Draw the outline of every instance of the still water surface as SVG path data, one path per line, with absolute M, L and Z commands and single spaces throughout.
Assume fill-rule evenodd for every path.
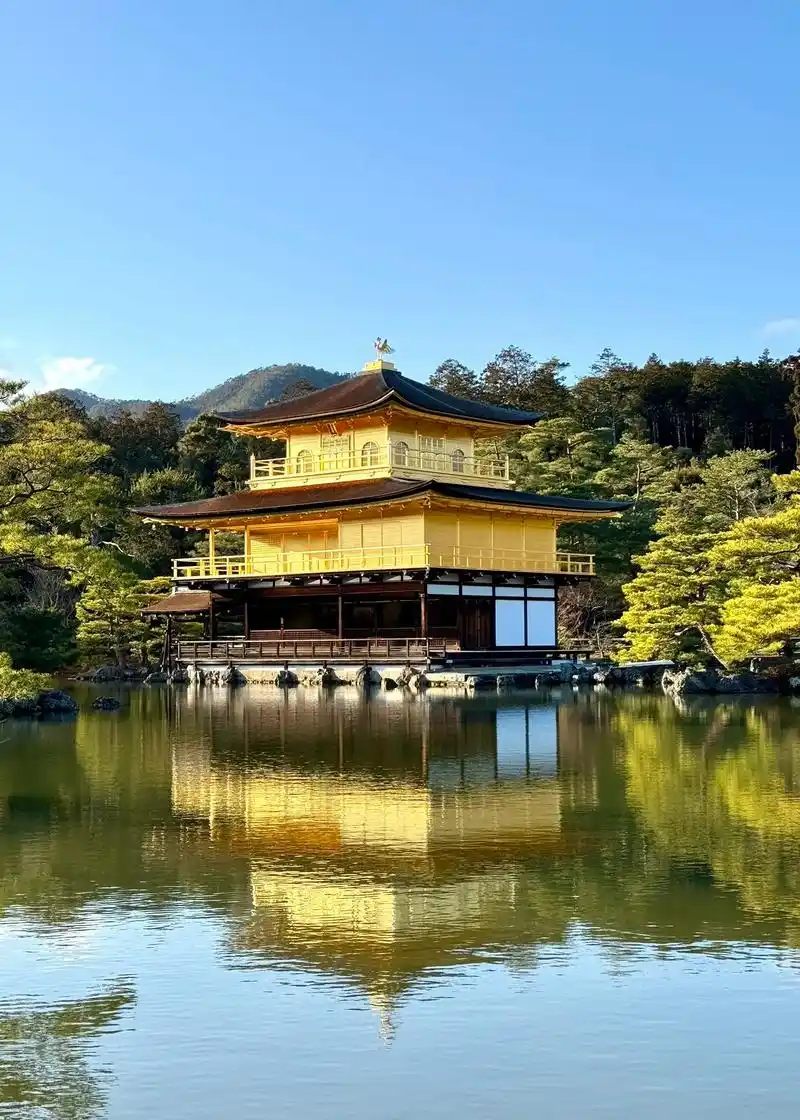
M 487 1118 L 792 1117 L 800 1107 L 800 708 L 774 701 L 676 705 L 658 696 L 577 694 L 509 699 L 347 695 L 252 690 L 127 692 L 119 715 L 82 711 L 77 719 L 0 726 L 0 1116 L 53 1117 Z

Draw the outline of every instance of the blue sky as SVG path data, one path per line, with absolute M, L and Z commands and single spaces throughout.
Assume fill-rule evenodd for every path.
M 361 366 L 377 333 L 390 337 L 401 369 L 422 380 L 449 355 L 478 367 L 511 341 L 544 358 L 558 353 L 578 376 L 605 345 L 627 358 L 755 355 L 766 345 L 780 355 L 800 346 L 800 77 L 800 4 L 575 0 L 165 0 L 5 0 L 0 9 L 4 93 L 0 105 L 0 366 L 42 385 L 75 384 L 105 395 L 181 397 L 260 364 L 297 360 L 343 371 Z

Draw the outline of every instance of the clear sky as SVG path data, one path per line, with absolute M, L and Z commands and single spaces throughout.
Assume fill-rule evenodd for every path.
M 800 3 L 776 0 L 240 0 L 4 0 L 0 7 L 0 366 L 42 384 L 79 385 L 104 395 L 180 397 L 258 365 L 294 360 L 347 371 L 370 359 L 372 338 L 388 335 L 400 369 L 423 380 L 446 356 L 479 366 L 512 341 L 542 358 L 558 353 L 580 375 L 604 345 L 635 362 L 654 350 L 665 358 L 789 353 L 800 345 Z

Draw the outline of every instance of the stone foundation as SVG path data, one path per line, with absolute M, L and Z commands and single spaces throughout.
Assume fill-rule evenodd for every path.
M 564 661 L 551 665 L 515 667 L 489 665 L 461 670 L 422 669 L 408 664 L 390 664 L 338 666 L 315 664 L 299 664 L 284 668 L 271 666 L 242 664 L 226 666 L 201 662 L 190 664 L 172 674 L 170 684 L 187 683 L 194 686 L 213 687 L 234 687 L 248 685 L 266 685 L 282 688 L 305 687 L 348 687 L 364 689 L 372 687 L 390 690 L 397 688 L 417 693 L 430 688 L 506 691 L 553 686 L 571 682 L 576 668 L 575 662 Z

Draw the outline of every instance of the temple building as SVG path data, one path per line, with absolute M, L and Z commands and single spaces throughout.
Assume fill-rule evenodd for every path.
M 491 452 L 506 435 L 537 422 L 538 414 L 459 398 L 403 376 L 392 363 L 381 358 L 367 364 L 361 374 L 322 390 L 253 411 L 221 414 L 228 431 L 285 441 L 284 457 L 252 461 L 248 489 L 228 495 L 174 505 L 141 508 L 136 512 L 150 520 L 208 532 L 207 554 L 174 561 L 172 597 L 150 609 L 171 615 L 201 613 L 208 619 L 208 638 L 220 638 L 219 621 L 224 616 L 229 636 L 233 619 L 247 656 L 267 660 L 291 654 L 338 658 L 370 656 L 432 657 L 490 650 L 530 652 L 555 648 L 558 588 L 567 582 L 594 576 L 594 557 L 558 551 L 557 532 L 561 524 L 618 516 L 628 505 L 514 491 L 507 456 Z M 239 534 L 239 551 L 230 555 L 217 547 L 220 532 Z

